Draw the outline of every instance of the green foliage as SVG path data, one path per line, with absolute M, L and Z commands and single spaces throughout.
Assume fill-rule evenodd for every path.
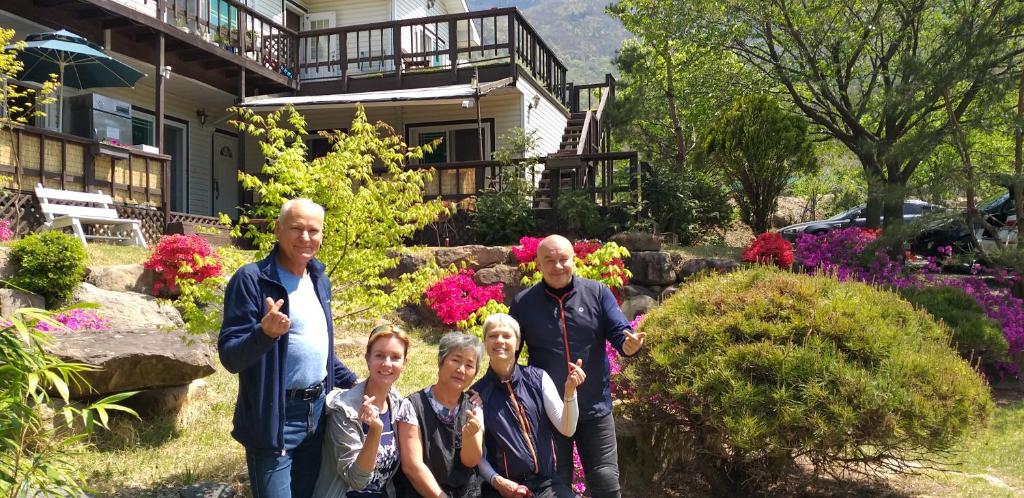
M 324 207 L 326 213 L 323 242 L 318 258 L 326 264 L 326 272 L 333 282 L 333 302 L 335 316 L 341 319 L 366 313 L 378 316 L 418 299 L 435 270 L 429 266 L 396 279 L 387 279 L 384 272 L 397 266 L 400 256 L 391 250 L 447 211 L 441 201 L 423 201 L 423 187 L 434 172 L 406 167 L 410 160 L 419 158 L 432 146 L 408 147 L 393 129 L 383 123 L 369 124 L 362 106 L 358 108 L 349 132 L 333 131 L 319 133 L 330 141 L 331 149 L 325 156 L 307 161 L 304 139 L 307 135 L 305 118 L 290 106 L 266 115 L 259 115 L 248 109 L 232 109 L 240 115 L 236 124 L 240 130 L 259 139 L 264 162 L 259 175 L 238 173 L 243 187 L 256 193 L 258 200 L 248 216 L 275 220 L 284 201 L 297 197 L 307 197 Z M 274 242 L 273 235 L 253 228 L 247 232 L 261 250 L 269 250 Z
M 1006 361 L 1009 346 L 999 324 L 988 318 L 984 310 L 974 298 L 958 287 L 930 287 L 920 288 L 908 287 L 900 290 L 900 295 L 909 302 L 931 314 L 936 320 L 940 320 L 952 330 L 952 342 L 963 358 L 972 362 L 977 361 L 990 372 L 994 372 L 997 364 Z
M 835 140 L 817 144 L 815 153 L 819 160 L 820 170 L 814 171 L 797 172 L 788 188 L 790 194 L 806 199 L 805 221 L 825 218 L 849 209 L 864 202 L 866 197 L 866 184 L 862 167 L 856 157 Z
M 669 164 L 654 164 L 652 173 L 642 179 L 642 188 L 645 200 L 643 215 L 655 221 L 658 231 L 675 233 L 681 245 L 691 245 L 707 239 L 711 231 L 727 226 L 733 218 L 733 208 L 729 202 L 729 194 L 724 182 L 718 174 L 692 161 L 684 170 L 680 170 Z
M 564 193 L 560 193 L 554 204 L 558 222 L 558 232 L 564 235 L 582 238 L 599 238 L 607 229 L 607 225 L 600 215 L 597 206 L 593 201 L 589 192 L 581 191 L 573 191 Z
M 195 335 L 203 335 L 215 333 L 219 330 L 223 317 L 223 292 L 229 278 L 238 268 L 250 262 L 251 258 L 245 253 L 229 248 L 216 248 L 219 257 L 222 270 L 220 275 L 207 278 L 199 282 L 192 278 L 180 277 L 176 281 L 179 294 L 172 304 L 180 311 L 188 333 Z M 180 274 L 187 274 L 191 271 L 187 266 L 180 269 Z
M 496 187 L 487 190 L 477 198 L 471 217 L 469 228 L 478 242 L 485 244 L 505 244 L 514 243 L 521 235 L 535 233 L 538 223 L 533 214 L 532 203 L 533 186 L 528 180 L 530 169 L 536 167 L 536 158 L 529 155 L 534 150 L 539 139 L 535 130 L 527 131 L 516 127 L 502 137 L 503 146 L 495 151 L 493 158 L 502 165 Z
M 740 188 L 735 192 L 742 219 L 758 234 L 766 232 L 771 226 L 771 217 L 777 208 L 778 198 L 795 174 L 814 172 L 818 166 L 808 134 L 806 121 L 801 117 L 788 113 L 767 95 L 754 94 L 737 98 L 709 130 L 705 144 L 705 149 L 714 162 L 721 167 L 730 183 L 737 184 Z
M 68 300 L 79 283 L 83 281 L 87 254 L 81 241 L 77 238 L 59 231 L 50 230 L 41 233 L 29 235 L 14 243 L 11 252 L 11 260 L 15 270 L 11 283 L 16 287 L 44 296 L 47 307 L 53 307 Z
M 109 396 L 80 408 L 70 402 L 70 385 L 88 389 L 80 374 L 94 369 L 88 365 L 66 362 L 48 353 L 45 348 L 52 340 L 48 335 L 33 328 L 37 321 L 44 320 L 59 327 L 43 310 L 20 309 L 12 317 L 4 317 L 5 323 L 0 331 L 0 495 L 12 497 L 35 496 L 84 496 L 84 475 L 70 458 L 84 449 L 84 439 L 97 425 L 106 429 L 111 411 L 124 411 L 134 415 L 134 411 L 116 404 L 135 393 L 123 393 Z M 54 429 L 63 423 L 65 428 Z
M 474 312 L 464 321 L 458 322 L 456 326 L 458 329 L 475 336 L 482 341 L 484 339 L 482 327 L 487 318 L 492 314 L 501 313 L 507 314 L 509 311 L 509 307 L 494 300 L 489 300 L 485 305 Z
M 927 461 L 955 446 L 968 432 L 986 422 L 994 407 L 983 378 L 949 347 L 950 333 L 930 316 L 889 292 L 824 276 L 805 276 L 762 267 L 726 275 L 711 276 L 688 285 L 647 315 L 640 328 L 647 333 L 648 352 L 628 363 L 625 372 L 635 395 L 629 409 L 642 421 L 676 429 L 681 444 L 693 444 L 702 476 L 722 495 L 735 496 L 740 488 L 768 492 L 796 482 L 808 472 L 835 475 L 911 470 L 906 463 Z

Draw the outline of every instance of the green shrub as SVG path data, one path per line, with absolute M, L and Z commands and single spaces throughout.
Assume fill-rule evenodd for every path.
M 958 287 L 928 287 L 926 288 L 905 288 L 900 291 L 901 296 L 912 304 L 925 310 L 935 318 L 945 323 L 952 330 L 952 341 L 962 357 L 973 362 L 978 360 L 985 371 L 993 371 L 997 363 L 1006 361 L 1009 346 L 1000 326 L 986 316 L 985 311 L 975 299 Z
M 58 231 L 48 231 L 27 236 L 14 244 L 10 253 L 15 272 L 11 282 L 14 286 L 43 296 L 49 308 L 68 300 L 79 283 L 83 280 L 87 254 L 81 241 L 75 237 Z
M 508 190 L 487 192 L 478 197 L 469 227 L 478 242 L 484 244 L 508 244 L 516 242 L 521 235 L 533 233 L 537 225 L 533 215 L 531 203 L 528 197 L 518 188 L 513 188 Z
M 970 429 L 986 421 L 992 410 L 991 396 L 982 377 L 949 347 L 949 331 L 896 295 L 858 283 L 840 282 L 828 277 L 791 274 L 762 267 L 726 275 L 715 275 L 686 286 L 645 317 L 641 330 L 646 332 L 649 350 L 627 365 L 626 376 L 635 393 L 629 409 L 641 421 L 671 426 L 695 448 L 694 466 L 717 493 L 728 496 L 751 490 L 766 492 L 790 489 L 808 475 L 853 473 L 907 469 L 907 461 L 928 461 L 951 447 Z
M 600 238 L 607 227 L 599 212 L 597 207 L 589 192 L 579 191 L 573 191 L 560 194 L 556 200 L 555 207 L 558 224 L 558 233 L 585 238 Z

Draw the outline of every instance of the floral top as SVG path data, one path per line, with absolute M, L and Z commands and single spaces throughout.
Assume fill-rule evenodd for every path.
M 382 498 L 388 480 L 397 470 L 400 462 L 397 441 L 395 435 L 393 419 L 394 410 L 390 410 L 386 413 L 382 413 L 380 417 L 383 423 L 383 428 L 374 471 L 371 475 L 366 487 L 361 490 L 351 490 L 346 493 L 346 498 Z M 361 424 L 364 436 L 370 431 L 366 424 Z

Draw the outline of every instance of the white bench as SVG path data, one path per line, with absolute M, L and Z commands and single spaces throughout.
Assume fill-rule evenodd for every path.
M 78 192 L 47 188 L 38 183 L 35 190 L 46 223 L 38 230 L 61 229 L 70 227 L 75 235 L 85 244 L 90 240 L 105 240 L 147 247 L 139 220 L 119 218 L 116 210 L 112 207 L 113 199 L 101 192 L 93 193 Z M 103 225 L 111 227 L 111 235 L 87 235 L 82 228 L 83 224 L 92 225 Z

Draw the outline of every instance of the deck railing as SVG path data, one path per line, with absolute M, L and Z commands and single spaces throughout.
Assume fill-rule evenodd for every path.
M 29 190 L 39 182 L 47 187 L 86 192 L 101 190 L 112 195 L 116 201 L 158 207 L 164 205 L 163 177 L 168 168 L 171 157 L 29 126 L 18 126 L 12 130 L 0 129 L 0 175 L 4 176 L 8 185 L 15 186 L 16 179 L 20 176 L 21 189 Z
M 508 64 L 512 77 L 520 66 L 567 107 L 566 67 L 515 8 L 505 8 L 439 16 L 347 26 L 300 32 L 298 44 L 298 77 L 304 82 L 343 79 L 362 76 L 371 77 L 392 76 L 400 81 L 403 76 L 416 73 L 450 73 L 454 81 L 460 69 Z

